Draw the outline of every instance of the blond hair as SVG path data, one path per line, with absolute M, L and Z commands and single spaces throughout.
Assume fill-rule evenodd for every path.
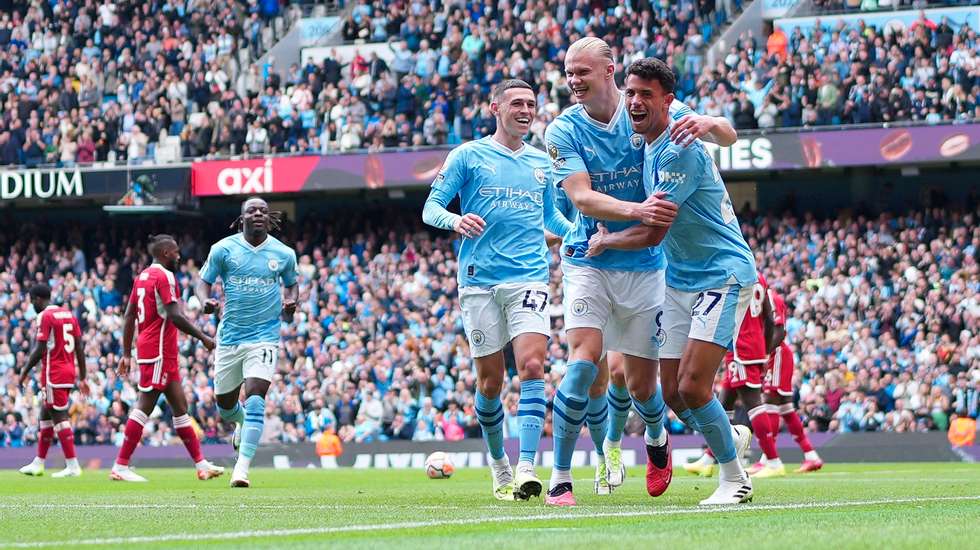
M 593 53 L 599 57 L 607 60 L 611 63 L 615 63 L 615 59 L 609 45 L 602 39 L 595 37 L 586 37 L 578 40 L 570 45 L 566 53 L 566 58 L 574 54 L 585 52 L 589 52 Z

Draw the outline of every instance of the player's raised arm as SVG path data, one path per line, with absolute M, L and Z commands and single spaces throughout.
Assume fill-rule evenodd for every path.
M 696 114 L 692 111 L 678 120 L 670 128 L 670 140 L 685 147 L 689 146 L 699 139 L 725 147 L 733 145 L 737 140 L 737 133 L 727 118 L 722 116 L 716 117 Z
M 639 250 L 659 245 L 666 235 L 668 227 L 660 226 L 650 226 L 642 224 L 632 226 L 622 231 L 610 233 L 603 224 L 598 224 L 596 233 L 591 236 L 586 256 L 591 257 L 597 256 L 609 249 L 624 250 Z
M 569 199 L 582 214 L 594 218 L 613 221 L 636 221 L 642 218 L 638 203 L 623 201 L 606 194 L 594 190 L 585 162 L 576 149 L 572 138 L 562 125 L 558 122 L 550 124 L 546 130 L 547 149 L 552 160 L 552 171 L 556 182 L 561 185 Z
M 212 286 L 220 275 L 222 275 L 226 250 L 222 247 L 215 245 L 210 251 L 204 266 L 199 274 L 199 278 L 195 286 L 195 294 L 202 305 L 204 314 L 209 314 L 217 312 L 219 305 L 218 301 L 212 298 Z
M 478 215 L 471 213 L 460 215 L 448 211 L 447 207 L 465 183 L 464 152 L 457 148 L 450 152 L 443 167 L 432 183 L 430 193 L 424 205 L 422 214 L 423 222 L 431 226 L 447 230 L 454 231 L 467 238 L 472 238 L 480 236 L 486 227 L 485 221 Z
M 287 322 L 291 322 L 297 306 L 298 296 L 297 273 L 295 253 L 292 253 L 290 258 L 281 276 L 284 287 L 283 296 L 283 314 L 284 318 Z
M 546 239 L 549 232 L 560 241 L 572 228 L 572 224 L 557 207 L 555 197 L 555 187 L 549 182 L 546 186 L 543 194 L 544 210 L 544 224 L 546 232 Z

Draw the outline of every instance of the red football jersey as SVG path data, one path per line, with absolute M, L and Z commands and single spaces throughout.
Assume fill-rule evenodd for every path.
M 163 359 L 176 359 L 178 355 L 177 329 L 167 317 L 165 306 L 177 300 L 175 276 L 160 264 L 153 264 L 140 273 L 134 283 L 129 302 L 137 307 L 137 362 L 153 362 Z
M 787 317 L 787 307 L 782 297 L 774 291 L 770 289 L 769 291 L 769 295 L 774 315 L 774 324 L 777 326 L 785 326 Z
M 73 387 L 76 378 L 75 350 L 77 345 L 82 345 L 80 328 L 77 321 L 69 310 L 63 307 L 50 305 L 41 314 L 38 321 L 37 342 L 46 344 L 46 350 L 42 358 L 42 385 L 49 385 L 53 387 Z
M 734 354 L 729 359 L 744 364 L 763 364 L 767 362 L 768 358 L 765 339 L 763 311 L 763 304 L 768 296 L 768 286 L 762 274 L 758 272 L 758 281 L 752 288 L 752 297 L 738 330 L 736 337 Z

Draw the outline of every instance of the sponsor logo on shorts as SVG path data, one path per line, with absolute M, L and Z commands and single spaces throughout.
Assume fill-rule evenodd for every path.
M 579 298 L 574 301 L 572 305 L 572 313 L 577 316 L 582 316 L 588 313 L 589 309 L 587 301 L 585 299 Z
M 279 266 L 279 264 L 278 260 L 274 259 L 270 259 L 268 262 L 268 267 L 270 271 L 277 271 Z
M 471 340 L 474 346 L 480 346 L 484 344 L 485 340 L 485 336 L 483 332 L 479 330 L 475 330 L 471 332 Z

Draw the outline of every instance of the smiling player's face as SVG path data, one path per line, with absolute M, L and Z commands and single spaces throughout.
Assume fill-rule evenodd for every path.
M 659 81 L 643 79 L 634 74 L 627 77 L 625 91 L 627 106 L 634 131 L 648 138 L 653 138 L 667 126 L 670 105 L 674 98 L 673 94 L 665 93 Z
M 491 104 L 491 109 L 497 117 L 498 122 L 507 134 L 513 137 L 522 137 L 529 133 L 531 124 L 536 112 L 536 100 L 532 90 L 524 88 L 512 88 L 504 91 L 499 99 Z
M 578 50 L 565 58 L 565 70 L 568 86 L 577 102 L 588 106 L 591 101 L 598 96 L 603 87 L 608 85 L 608 81 L 612 74 L 611 64 L 609 60 L 589 50 Z

